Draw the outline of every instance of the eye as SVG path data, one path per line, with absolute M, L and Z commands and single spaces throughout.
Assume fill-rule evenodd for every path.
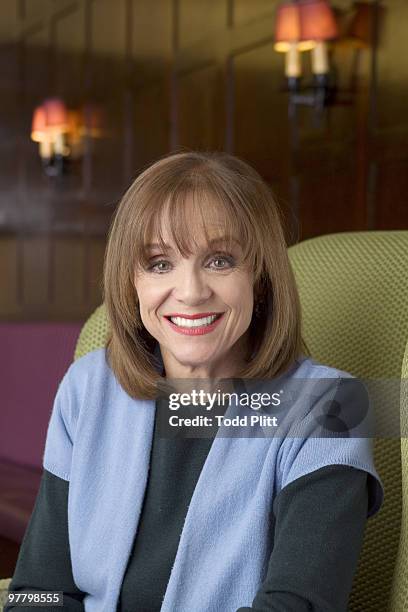
M 156 267 L 162 264 L 167 264 L 169 263 L 165 260 L 159 260 L 157 261 L 148 267 L 148 271 L 150 271 L 155 272 L 159 274 L 163 273 L 167 271 L 166 269 L 163 270 L 162 268 L 160 269 Z
M 216 270 L 223 270 L 234 266 L 234 261 L 233 257 L 225 254 L 220 253 L 215 255 L 212 260 L 214 262 L 226 262 L 227 265 L 218 266 L 214 266 Z

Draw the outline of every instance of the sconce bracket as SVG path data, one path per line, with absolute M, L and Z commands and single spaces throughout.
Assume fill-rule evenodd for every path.
M 291 114 L 295 112 L 295 108 L 299 106 L 307 106 L 314 109 L 316 117 L 320 117 L 326 107 L 334 104 L 336 100 L 337 88 L 327 74 L 314 75 L 313 82 L 308 84 L 303 85 L 299 77 L 292 77 L 287 79 L 288 90 L 289 94 L 289 106 Z

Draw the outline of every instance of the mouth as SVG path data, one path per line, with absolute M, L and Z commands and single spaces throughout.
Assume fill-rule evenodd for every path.
M 214 313 L 207 316 L 194 316 L 194 318 L 188 318 L 177 316 L 165 315 L 164 317 L 168 322 L 174 331 L 188 335 L 201 335 L 213 331 L 219 323 L 225 313 Z

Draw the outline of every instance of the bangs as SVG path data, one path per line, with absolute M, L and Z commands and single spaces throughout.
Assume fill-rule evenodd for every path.
M 201 245 L 201 241 L 205 241 L 207 249 L 214 248 L 212 244 L 216 238 L 224 238 L 223 243 L 228 250 L 233 250 L 235 240 L 242 249 L 242 263 L 254 271 L 257 279 L 260 273 L 261 263 L 255 243 L 256 228 L 251 229 L 251 217 L 244 218 L 242 205 L 236 199 L 243 199 L 241 194 L 235 192 L 235 186 L 230 190 L 234 193 L 228 193 L 225 187 L 202 175 L 194 174 L 193 176 L 178 178 L 177 184 L 160 188 L 147 184 L 145 194 L 139 193 L 138 197 L 145 201 L 140 212 L 132 241 L 134 248 L 134 262 L 136 266 L 147 266 L 150 256 L 149 245 L 156 242 L 164 252 L 166 247 L 164 229 L 181 257 L 190 257 Z

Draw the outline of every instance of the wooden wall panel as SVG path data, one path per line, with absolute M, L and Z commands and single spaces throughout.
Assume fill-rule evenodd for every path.
M 156 85 L 152 84 L 136 92 L 134 96 L 133 138 L 134 146 L 134 156 L 129 178 L 135 178 L 138 170 L 145 165 L 154 161 L 168 150 L 169 142 L 169 126 L 170 120 L 168 90 L 160 83 Z
M 113 2 L 110 0 L 92 0 L 91 17 L 91 32 L 92 50 L 95 55 L 109 56 L 123 58 L 126 48 L 126 38 L 124 34 L 126 30 L 126 21 L 127 17 L 126 8 L 126 0 L 116 0 Z
M 105 122 L 104 126 L 105 134 L 100 137 L 89 140 L 90 166 L 89 171 L 90 177 L 89 190 L 88 194 L 91 199 L 105 205 L 117 198 L 122 188 L 124 176 L 124 159 L 125 155 L 124 144 L 124 134 L 125 126 L 124 122 L 123 91 L 119 90 L 104 106 L 104 112 Z M 99 102 L 100 98 L 98 96 L 95 101 Z
M 85 15 L 83 10 L 76 9 L 67 14 L 64 14 L 55 19 L 54 26 L 54 40 L 56 59 L 56 64 L 61 68 L 58 72 L 57 79 L 58 84 L 57 88 L 65 92 L 69 90 L 69 85 L 80 82 L 81 75 L 78 69 L 86 41 L 85 20 Z M 77 66 L 76 70 L 72 70 L 72 66 Z
M 397 0 L 392 0 L 384 6 L 380 21 L 377 78 L 377 86 L 374 95 L 374 109 L 372 121 L 372 136 L 375 150 L 371 159 L 372 227 L 380 229 L 407 229 L 408 208 L 406 202 L 408 167 L 408 122 L 406 110 L 408 105 L 408 61 L 405 49 L 406 25 L 408 18 L 408 4 Z
M 31 0 L 23 0 L 22 4 L 23 6 L 23 11 L 24 15 L 27 20 L 31 20 L 37 18 L 42 18 L 48 14 L 48 12 L 54 8 L 53 5 L 54 4 L 53 0 L 35 0 L 34 2 Z
M 273 51 L 272 45 L 268 43 L 249 50 L 234 57 L 233 66 L 235 88 L 234 93 L 234 152 L 238 155 L 254 161 L 255 165 L 261 161 L 263 173 L 267 172 L 265 178 L 271 181 L 272 185 L 278 185 L 287 180 L 287 169 L 289 148 L 288 135 L 287 96 L 283 89 L 282 77 L 280 71 L 281 57 Z
M 50 306 L 50 310 L 58 313 L 62 318 L 80 316 L 84 309 L 84 275 L 86 272 L 84 265 L 84 246 L 82 238 L 58 237 L 54 242 L 54 263 L 53 272 L 54 300 Z
M 48 268 L 49 262 L 49 241 L 47 237 L 41 236 L 40 237 L 32 236 L 22 239 L 22 245 L 23 259 L 22 263 L 23 269 L 22 273 L 23 287 L 23 297 L 24 307 L 30 311 L 33 315 L 40 313 L 46 310 L 49 298 L 48 293 L 48 284 L 49 272 Z
M 68 13 L 65 13 L 55 19 L 55 42 L 56 52 L 60 51 L 69 54 L 81 54 L 85 46 L 85 23 L 83 6 L 80 10 L 77 8 Z
M 102 303 L 103 265 L 106 245 L 106 241 L 102 239 L 90 238 L 87 242 L 86 265 L 85 267 L 87 271 L 87 281 L 85 287 L 86 299 L 89 312 L 91 312 Z
M 1 8 L 0 31 L 0 40 L 4 42 L 15 40 L 19 21 L 19 7 L 17 2 L 3 2 Z
M 164 80 L 171 63 L 173 26 L 172 5 L 172 0 L 157 0 L 153 2 L 149 0 L 132 1 L 131 8 L 131 58 L 134 65 L 133 72 L 133 80 L 136 85 L 153 80 Z M 152 24 L 154 24 L 154 35 L 152 35 Z
M 276 0 L 252 0 L 249 2 L 246 0 L 234 0 L 233 5 L 233 20 L 235 27 L 249 22 L 253 20 L 262 18 L 266 14 L 270 14 L 275 12 L 278 1 Z
M 6 319 L 13 313 L 19 313 L 20 309 L 17 299 L 17 272 L 18 246 L 15 237 L 11 236 L 2 236 L 0 243 L 0 277 L 1 281 L 0 298 L 0 316 L 2 320 Z
M 375 172 L 376 190 L 375 227 L 386 230 L 393 229 L 407 229 L 408 189 L 408 157 L 406 153 L 405 159 L 384 162 L 376 165 Z M 408 136 L 407 138 L 407 147 L 408 145 Z
M 215 108 L 217 80 L 217 66 L 210 66 L 179 77 L 178 82 L 178 90 L 179 144 L 190 148 L 211 149 L 219 147 L 216 130 L 216 115 L 219 109 Z
M 337 163 L 335 157 L 329 157 L 325 164 L 320 164 L 316 167 L 308 166 L 299 177 L 299 223 L 300 235 L 304 239 L 319 235 L 344 231 L 354 231 L 354 208 L 357 176 L 357 171 L 353 160 L 344 155 Z
M 209 38 L 213 37 L 214 33 L 222 31 L 227 25 L 227 0 L 179 0 L 179 6 L 178 17 L 179 15 L 178 28 L 179 35 L 178 42 L 178 48 L 183 49 Z
M 86 44 L 86 23 L 84 6 L 74 8 L 69 12 L 63 13 L 54 19 L 53 34 L 53 58 L 51 79 L 55 95 L 60 96 L 70 109 L 79 108 L 83 101 L 83 88 L 85 84 L 85 64 L 84 51 Z M 70 193 L 75 197 L 83 186 L 82 165 L 80 161 L 75 160 L 70 166 L 70 172 L 65 183 L 65 190 L 66 196 Z
M 389 128 L 395 129 L 399 125 L 407 126 L 408 122 L 406 109 L 408 104 L 408 57 L 406 51 L 406 46 L 408 15 L 408 3 L 400 0 L 392 0 L 384 4 L 380 30 L 378 57 L 378 88 L 377 103 L 378 115 L 376 129 L 381 130 Z
M 50 68 L 51 64 L 50 47 L 50 30 L 45 25 L 38 29 L 29 33 L 24 39 L 24 43 L 21 69 L 25 91 L 28 96 L 36 96 L 41 100 L 45 92 L 49 91 L 50 83 Z

